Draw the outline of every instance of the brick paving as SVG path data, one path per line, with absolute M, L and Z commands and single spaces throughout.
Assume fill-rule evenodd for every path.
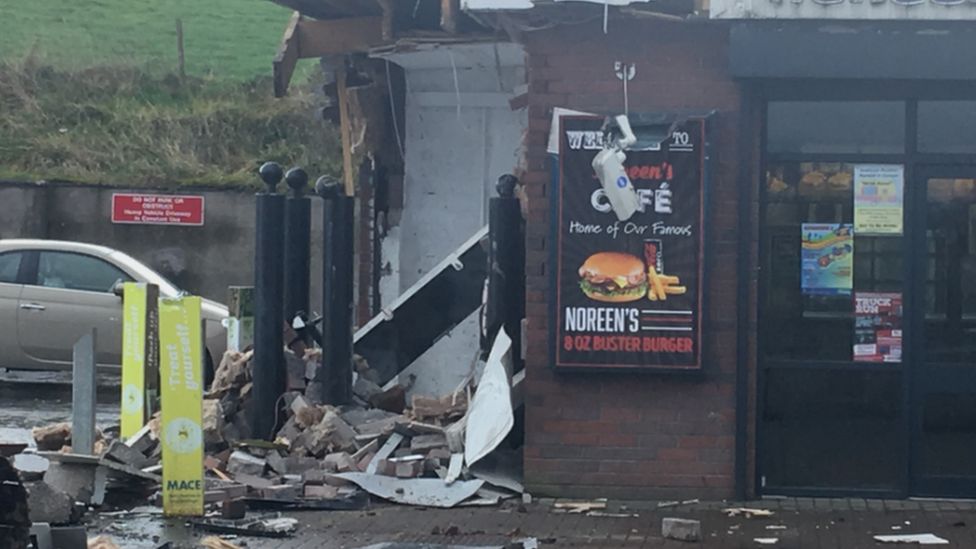
M 609 512 L 633 515 L 626 517 L 588 516 L 557 512 L 547 500 L 524 506 L 511 502 L 499 507 L 441 510 L 379 504 L 369 511 L 288 513 L 300 521 L 302 528 L 298 536 L 287 540 L 252 540 L 247 545 L 253 548 L 355 548 L 383 542 L 499 546 L 523 537 L 536 537 L 542 548 L 682 548 L 701 547 L 731 549 L 767 547 L 756 542 L 754 538 L 777 538 L 776 548 L 855 549 L 866 547 L 892 547 L 872 540 L 873 534 L 933 533 L 951 541 L 947 547 L 976 548 L 976 505 L 972 502 L 895 500 L 825 499 L 753 501 L 746 506 L 773 510 L 774 516 L 767 518 L 728 518 L 721 510 L 730 504 L 716 502 L 659 509 L 648 503 L 611 503 Z M 660 520 L 669 516 L 702 520 L 704 539 L 698 544 L 661 539 Z M 869 501 L 880 501 L 882 506 L 874 511 Z
M 497 507 L 473 507 L 450 509 L 421 508 L 378 503 L 363 511 L 310 511 L 282 513 L 299 520 L 300 528 L 296 536 L 285 539 L 240 538 L 234 542 L 252 549 L 353 549 L 379 543 L 408 544 L 429 544 L 430 549 L 449 546 L 500 546 L 525 537 L 538 538 L 540 548 L 646 548 L 687 549 L 698 547 L 733 549 L 772 547 L 779 549 L 853 549 L 895 546 L 874 542 L 873 534 L 932 533 L 949 540 L 952 548 L 976 548 L 976 502 L 940 501 L 789 498 L 736 504 L 717 502 L 703 502 L 660 509 L 652 502 L 610 502 L 606 512 L 627 517 L 570 514 L 553 508 L 553 500 L 539 500 L 526 506 L 512 501 Z M 89 527 L 89 534 L 108 533 L 123 548 L 158 547 L 163 541 L 174 541 L 173 547 L 192 547 L 202 534 L 188 529 L 181 521 L 147 523 L 140 526 L 118 517 L 112 521 L 94 521 Z M 702 522 L 704 540 L 695 543 L 661 539 L 661 519 L 665 517 L 693 518 Z M 729 505 L 768 509 L 775 513 L 767 518 L 728 517 L 721 511 Z M 776 545 L 760 545 L 754 538 L 777 538 Z M 114 528 L 105 529 L 108 523 L 115 521 Z

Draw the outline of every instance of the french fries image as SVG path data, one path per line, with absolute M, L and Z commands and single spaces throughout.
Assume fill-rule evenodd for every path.
M 648 299 L 651 301 L 666 301 L 668 295 L 685 295 L 688 289 L 684 286 L 680 285 L 680 277 L 662 274 L 658 274 L 653 266 L 648 266 Z

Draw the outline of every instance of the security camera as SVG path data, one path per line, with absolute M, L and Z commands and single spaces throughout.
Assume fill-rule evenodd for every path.
M 613 137 L 607 137 L 604 141 L 604 148 L 597 154 L 592 163 L 594 169 L 612 209 L 620 221 L 625 221 L 629 219 L 638 211 L 642 211 L 641 201 L 630 180 L 624 167 L 626 156 L 624 151 L 638 141 L 630 126 L 628 116 L 620 115 L 613 118 L 616 132 L 610 132 Z

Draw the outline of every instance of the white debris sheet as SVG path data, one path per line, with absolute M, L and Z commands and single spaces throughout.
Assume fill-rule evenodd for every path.
M 920 534 L 874 535 L 873 539 L 879 542 L 886 543 L 915 544 L 922 545 L 944 545 L 949 544 L 949 541 L 930 533 L 924 533 Z

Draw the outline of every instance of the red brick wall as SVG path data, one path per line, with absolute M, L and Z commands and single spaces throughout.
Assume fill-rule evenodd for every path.
M 524 178 L 530 209 L 527 231 L 527 311 L 528 325 L 525 472 L 527 487 L 535 493 L 586 497 L 657 498 L 724 498 L 733 496 L 735 439 L 737 154 L 739 87 L 727 74 L 727 28 L 707 23 L 673 23 L 646 19 L 610 20 L 610 35 L 603 35 L 600 21 L 525 34 L 529 69 L 529 124 Z M 549 165 L 545 150 L 553 107 L 617 114 L 623 111 L 622 83 L 612 73 L 615 60 L 636 63 L 636 77 L 629 85 L 630 109 L 635 112 L 679 110 L 717 110 L 709 129 L 713 150 L 712 164 L 708 301 L 704 339 L 704 377 L 700 379 L 630 374 L 555 374 L 549 366 L 547 299 L 549 292 Z

